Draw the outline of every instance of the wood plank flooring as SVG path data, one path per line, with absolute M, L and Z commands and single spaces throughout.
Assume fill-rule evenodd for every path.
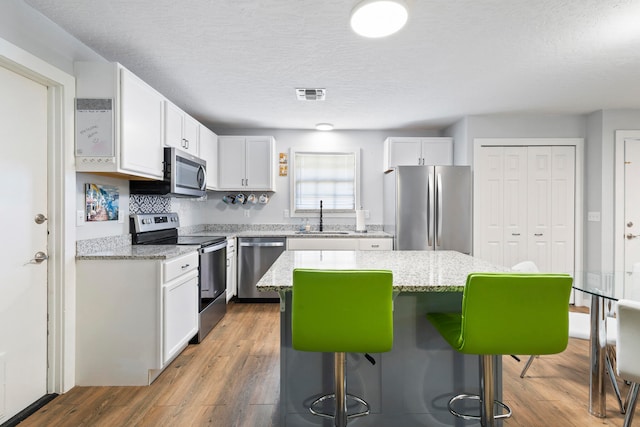
M 279 304 L 249 304 L 229 303 L 227 315 L 200 345 L 191 345 L 148 387 L 77 387 L 55 399 L 23 422 L 19 426 L 92 426 L 208 426 L 277 427 L 279 416 Z M 520 363 L 509 357 L 503 358 L 504 401 L 512 407 L 514 415 L 503 424 L 507 427 L 622 426 L 623 416 L 619 412 L 608 383 L 607 418 L 599 419 L 588 415 L 588 342 L 571 338 L 568 350 L 558 355 L 542 356 L 535 361 L 524 379 L 518 378 L 526 358 Z M 629 389 L 620 381 L 623 393 Z

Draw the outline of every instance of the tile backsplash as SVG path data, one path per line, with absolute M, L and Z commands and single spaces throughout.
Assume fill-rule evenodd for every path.
M 166 196 L 144 195 L 131 194 L 129 200 L 129 210 L 131 214 L 148 213 L 166 213 L 171 212 L 171 197 Z

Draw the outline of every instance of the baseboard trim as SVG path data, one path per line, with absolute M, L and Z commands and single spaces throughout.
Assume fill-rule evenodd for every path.
M 42 397 L 14 416 L 4 423 L 0 424 L 0 427 L 13 427 L 17 425 L 51 401 L 59 395 L 55 393 L 51 393 L 53 394 L 48 394 Z

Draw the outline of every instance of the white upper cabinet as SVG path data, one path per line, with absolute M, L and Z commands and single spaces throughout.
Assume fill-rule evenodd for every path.
M 199 146 L 200 150 L 199 157 L 206 161 L 207 181 L 207 190 L 213 190 L 217 189 L 218 145 L 218 137 L 214 132 L 203 126 L 200 126 L 200 141 Z
M 79 62 L 75 64 L 77 105 L 76 112 L 76 170 L 88 172 L 105 172 L 137 177 L 163 179 L 163 154 L 162 150 L 164 114 L 164 97 L 128 70 L 116 63 Z
M 200 124 L 194 119 L 168 100 L 165 100 L 165 125 L 164 142 L 166 146 L 174 147 L 196 156 L 200 156 L 199 155 Z
M 219 136 L 218 141 L 218 190 L 259 191 L 275 191 L 275 139 L 270 136 Z
M 452 138 L 446 137 L 389 137 L 384 142 L 384 161 L 383 170 L 387 171 L 397 166 L 412 165 L 453 165 L 453 142 Z

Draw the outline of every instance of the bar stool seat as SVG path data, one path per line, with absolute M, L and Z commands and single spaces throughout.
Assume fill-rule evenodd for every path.
M 393 308 L 392 273 L 388 270 L 327 270 L 295 269 L 293 273 L 292 316 L 292 345 L 295 350 L 334 353 L 334 392 L 320 397 L 310 405 L 309 410 L 314 415 L 334 419 L 335 427 L 344 427 L 349 419 L 370 414 L 370 408 L 367 402 L 358 397 L 347 394 L 346 359 L 346 352 L 365 353 L 378 353 L 390 351 L 393 344 Z M 363 406 L 365 410 L 351 414 L 347 414 L 347 397 Z M 320 411 L 319 405 L 328 400 L 335 400 L 335 409 L 332 413 Z
M 449 409 L 452 414 L 467 419 L 479 419 L 482 426 L 493 426 L 496 418 L 503 418 L 511 416 L 511 410 L 507 405 L 494 399 L 494 359 L 496 355 L 527 354 L 552 354 L 564 351 L 568 343 L 568 309 L 572 280 L 569 275 L 551 274 L 509 274 L 473 273 L 468 276 L 464 289 L 461 313 L 428 313 L 427 317 L 442 336 L 455 350 L 467 354 L 476 354 L 480 356 L 480 395 L 458 395 L 449 400 Z M 480 415 L 462 414 L 453 408 L 454 402 L 469 398 L 480 400 Z M 496 404 L 504 409 L 506 413 L 495 415 Z

